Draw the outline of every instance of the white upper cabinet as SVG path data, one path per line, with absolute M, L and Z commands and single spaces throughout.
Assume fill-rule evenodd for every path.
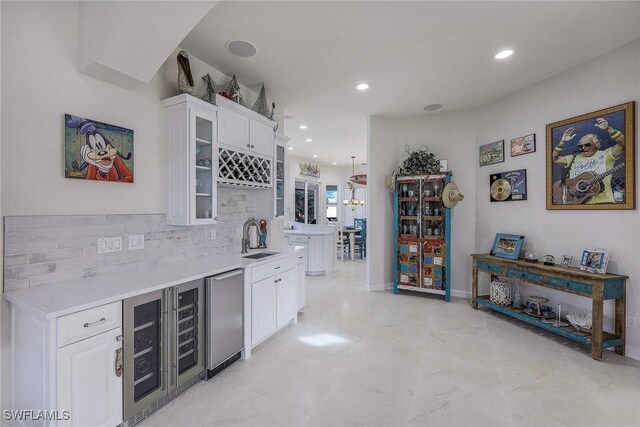
M 274 144 L 274 134 L 275 122 L 245 107 L 218 95 L 216 98 L 219 110 L 218 117 L 218 143 L 270 158 L 273 158 Z
M 174 225 L 187 225 L 212 224 L 217 222 L 217 182 L 218 174 L 217 107 L 186 94 L 182 94 L 163 101 L 166 117 L 167 213 L 167 223 Z
M 251 145 L 249 141 L 250 129 L 250 118 L 233 109 L 226 107 L 221 107 L 219 111 L 218 122 L 218 141 L 219 143 L 242 149 L 249 150 Z

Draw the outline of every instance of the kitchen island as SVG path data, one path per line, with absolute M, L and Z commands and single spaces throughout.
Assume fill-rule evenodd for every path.
M 316 225 L 296 224 L 294 230 L 284 230 L 285 238 L 286 242 L 291 246 L 305 246 L 307 255 L 306 264 L 306 275 L 325 275 L 336 270 L 336 253 L 337 227 L 332 225 Z

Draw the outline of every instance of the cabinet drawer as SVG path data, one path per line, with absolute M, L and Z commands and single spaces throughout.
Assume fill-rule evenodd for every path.
M 310 236 L 302 235 L 289 235 L 288 237 L 289 243 L 306 243 L 310 240 Z
M 542 278 L 540 274 L 533 273 L 525 271 L 512 268 L 508 268 L 507 273 L 508 276 L 524 280 L 535 283 L 540 283 Z
M 120 301 L 71 314 L 57 318 L 57 345 L 59 348 L 64 346 L 118 327 L 122 326 L 122 303 Z
M 284 272 L 288 270 L 296 268 L 297 262 L 298 261 L 297 257 L 291 256 L 280 260 L 270 262 L 254 267 L 252 273 L 252 279 L 251 279 L 253 283 L 264 279 Z
M 592 286 L 588 284 L 569 280 L 563 278 L 555 277 L 547 277 L 547 285 L 564 290 L 579 292 L 588 294 L 592 294 Z
M 297 254 L 296 255 L 296 261 L 297 265 L 304 264 L 305 264 L 306 260 L 305 254 L 303 253 L 299 253 Z
M 494 265 L 484 261 L 477 261 L 477 268 L 481 270 L 485 270 L 494 273 L 501 273 L 503 272 L 503 268 L 502 266 Z

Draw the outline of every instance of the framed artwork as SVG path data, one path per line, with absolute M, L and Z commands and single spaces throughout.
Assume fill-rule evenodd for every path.
M 532 153 L 536 151 L 536 139 L 535 134 L 532 134 L 520 137 L 511 140 L 511 157 Z
M 484 166 L 497 163 L 504 162 L 504 140 L 503 140 L 483 145 L 479 147 L 479 165 Z
M 79 179 L 128 183 L 134 183 L 134 131 L 129 129 L 81 117 L 65 114 L 65 177 Z
M 498 233 L 495 238 L 491 252 L 491 255 L 512 260 L 517 260 L 525 237 L 526 236 L 509 234 Z
M 580 264 L 580 269 L 594 273 L 605 274 L 607 267 L 609 259 L 609 251 L 605 249 L 598 249 L 588 248 L 583 251 Z
M 635 209 L 635 102 L 626 103 L 546 125 L 546 199 L 547 209 Z
M 490 201 L 493 202 L 527 200 L 527 192 L 526 169 L 522 169 L 500 173 L 490 175 Z
M 564 255 L 563 256 L 562 261 L 562 265 L 565 267 L 571 267 L 571 265 L 573 258 L 572 256 Z

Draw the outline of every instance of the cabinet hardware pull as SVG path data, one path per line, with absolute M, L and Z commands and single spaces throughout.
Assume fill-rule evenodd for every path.
M 87 328 L 99 325 L 100 324 L 104 323 L 107 321 L 104 317 L 99 320 L 94 322 L 90 322 L 84 323 L 84 327 Z
M 115 373 L 117 377 L 121 377 L 123 372 L 123 364 L 122 347 L 116 349 L 116 350 Z
M 247 148 L 250 148 L 250 144 L 247 144 Z
M 119 342 L 124 340 L 124 339 L 123 335 L 119 335 L 115 338 L 117 339 L 115 340 Z
M 251 145 L 251 148 L 254 148 L 254 145 Z
M 281 266 L 278 266 L 273 268 L 276 269 L 276 270 L 281 268 Z
M 216 220 L 217 222 L 218 218 L 217 216 L 213 218 L 215 219 L 213 220 Z

